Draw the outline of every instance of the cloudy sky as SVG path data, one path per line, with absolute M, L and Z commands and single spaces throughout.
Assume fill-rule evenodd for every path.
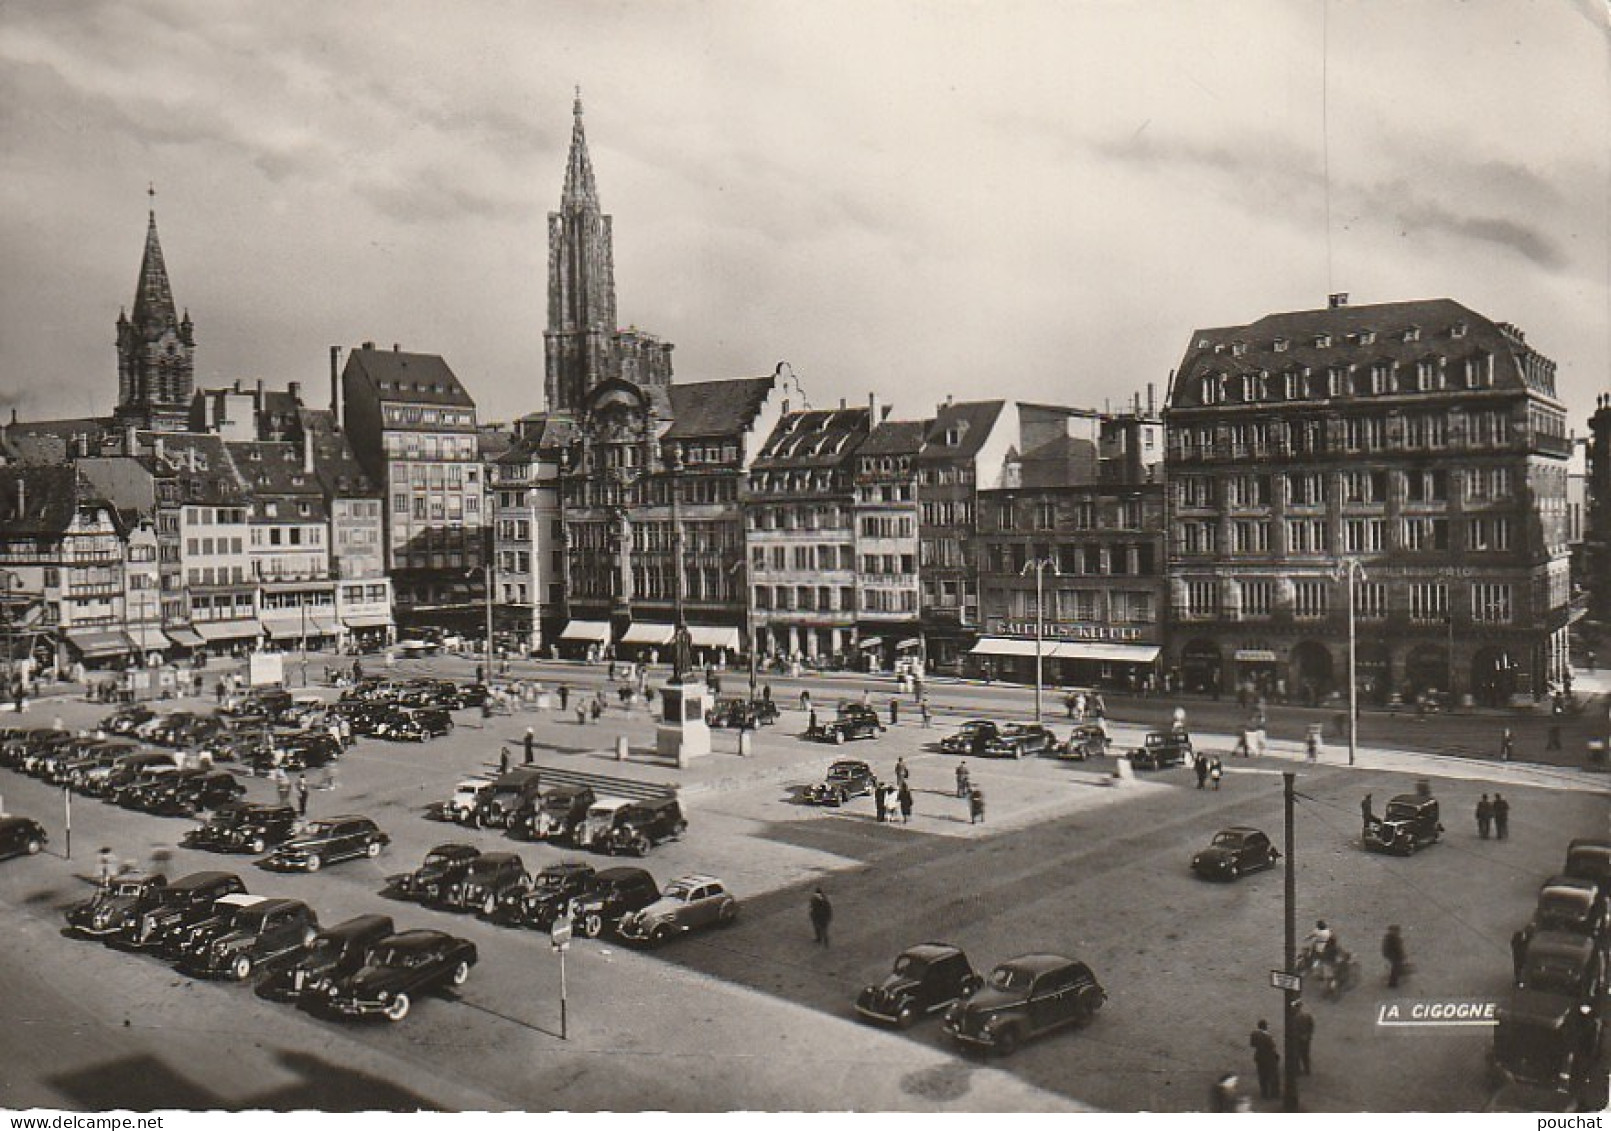
M 604 0 L 556 2 L 329 0 L 0 0 L 0 396 L 33 417 L 110 411 L 115 391 L 114 319 L 133 298 L 151 183 L 174 294 L 196 321 L 199 380 L 326 381 L 328 346 L 371 340 L 444 355 L 492 419 L 540 408 L 548 213 L 559 202 L 574 86 L 581 85 L 600 196 L 613 219 L 620 319 L 674 340 L 680 381 L 765 373 L 787 359 L 816 405 L 877 391 L 903 417 L 920 417 L 946 396 L 1012 396 L 1095 406 L 1168 379 L 1195 327 L 1234 324 L 1350 291 L 1356 304 L 1446 295 L 1522 328 L 1557 363 L 1577 428 L 1611 373 L 1611 105 L 1606 0 Z

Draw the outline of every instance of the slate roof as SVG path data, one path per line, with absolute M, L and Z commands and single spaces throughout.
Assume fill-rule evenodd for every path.
M 245 500 L 249 490 L 245 481 L 239 474 L 221 437 L 212 434 L 152 432 L 143 431 L 138 434 L 139 462 L 160 479 L 177 479 L 181 485 L 180 502 L 187 503 L 238 505 Z M 156 454 L 159 443 L 163 454 Z
M 404 351 L 358 348 L 350 352 L 347 367 L 372 389 L 381 401 L 459 406 L 474 409 L 475 403 L 442 357 L 438 355 L 413 353 Z
M 227 447 L 238 472 L 248 485 L 253 497 L 255 519 L 284 522 L 284 518 L 270 518 L 263 506 L 264 502 L 275 499 L 291 499 L 317 505 L 310 508 L 310 514 L 298 517 L 321 522 L 326 516 L 322 486 L 317 476 L 304 471 L 302 443 L 286 441 L 238 441 L 228 443 Z
M 60 535 L 71 523 L 84 487 L 80 483 L 75 469 L 71 465 L 0 467 L 0 536 L 50 537 Z M 22 497 L 23 511 L 18 513 L 19 493 Z
M 101 442 L 114 428 L 109 418 L 67 418 L 55 420 L 28 421 L 9 424 L 0 429 L 0 449 L 9 459 L 26 464 L 52 464 L 64 462 L 68 457 L 75 437 L 84 436 L 88 439 L 91 454 L 99 454 Z
M 835 467 L 854 456 L 868 434 L 870 408 L 863 406 L 855 408 L 802 411 L 788 414 L 780 420 L 753 463 L 754 470 Z
M 857 457 L 888 455 L 910 455 L 918 453 L 923 444 L 931 422 L 927 421 L 885 421 L 875 428 L 857 450 Z
M 482 425 L 478 428 L 477 437 L 479 458 L 484 462 L 496 462 L 514 446 L 515 440 L 513 432 L 501 425 Z
M 668 439 L 706 438 L 741 434 L 752 424 L 774 387 L 775 376 L 767 376 L 670 385 L 668 392 L 672 424 L 665 434 Z
M 302 426 L 312 437 L 315 473 L 326 496 L 333 498 L 373 498 L 380 496 L 380 491 L 358 462 L 346 433 L 335 431 L 333 414 L 328 410 L 309 409 L 304 407 L 301 411 Z
M 1367 367 L 1382 361 L 1397 369 L 1424 360 L 1446 359 L 1452 389 L 1465 387 L 1460 369 L 1466 359 L 1483 354 L 1494 357 L 1494 387 L 1516 390 L 1528 387 L 1519 358 L 1531 350 L 1514 328 L 1495 322 L 1448 298 L 1305 310 L 1267 315 L 1247 325 L 1194 330 L 1171 391 L 1170 408 L 1201 407 L 1202 377 L 1213 372 L 1231 375 L 1267 373 L 1274 376 L 1306 368 L 1322 376 L 1333 366 Z M 1329 346 L 1316 344 L 1321 335 L 1330 335 Z M 1419 337 L 1408 341 L 1407 330 L 1416 329 Z
M 989 401 L 955 402 L 940 407 L 929 427 L 922 447 L 917 456 L 919 463 L 967 460 L 975 456 L 989 437 L 1006 404 L 1002 399 Z M 958 426 L 962 429 L 957 444 L 951 445 L 945 442 L 949 433 Z

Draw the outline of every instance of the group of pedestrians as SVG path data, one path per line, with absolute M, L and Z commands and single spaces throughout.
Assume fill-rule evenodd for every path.
M 1485 792 L 1476 805 L 1475 815 L 1480 839 L 1489 839 L 1491 827 L 1496 839 L 1503 840 L 1508 839 L 1508 824 L 1511 804 L 1496 791 L 1491 801 Z

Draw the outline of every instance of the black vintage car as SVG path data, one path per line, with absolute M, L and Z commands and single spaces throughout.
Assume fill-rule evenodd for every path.
M 0 857 L 38 854 L 48 841 L 48 834 L 41 824 L 31 818 L 16 816 L 0 816 Z
M 499 897 L 506 891 L 523 889 L 529 882 L 529 876 L 523 861 L 518 854 L 507 852 L 490 852 L 478 855 L 463 873 L 451 881 L 434 886 L 432 893 L 423 898 L 428 905 L 442 910 L 482 912 L 489 915 L 496 910 Z
M 199 810 L 214 808 L 239 799 L 247 788 L 229 771 L 198 768 L 167 775 L 142 788 L 134 798 L 123 798 L 124 803 L 157 815 L 194 817 Z
M 92 796 L 108 798 L 116 795 L 117 791 L 143 777 L 149 778 L 161 773 L 176 772 L 180 767 L 180 757 L 172 751 L 153 751 L 145 750 L 124 755 L 108 766 L 103 766 L 89 772 L 85 777 L 81 787 L 84 792 Z
M 567 860 L 543 868 L 523 887 L 505 891 L 499 898 L 498 904 L 491 917 L 494 921 L 502 924 L 548 930 L 560 915 L 567 912 L 573 900 L 582 894 L 592 885 L 595 875 L 594 866 L 581 861 Z
M 387 915 L 369 914 L 356 917 L 320 931 L 306 949 L 294 955 L 260 980 L 256 987 L 256 995 L 270 1000 L 287 1001 L 297 1000 L 305 994 L 320 994 L 333 982 L 348 977 L 360 968 L 369 949 L 375 944 L 395 931 L 393 920 Z
M 258 862 L 260 866 L 276 871 L 300 871 L 315 872 L 327 864 L 365 856 L 376 858 L 391 839 L 367 816 L 343 815 L 309 822 L 296 836 L 283 843 L 272 853 Z
M 97 728 L 110 735 L 133 736 L 138 729 L 157 717 L 155 711 L 143 705 L 131 704 L 120 708 L 100 721 Z
M 77 740 L 59 747 L 39 764 L 40 774 L 51 782 L 80 790 L 91 773 L 111 766 L 121 758 L 139 750 L 138 744 L 126 739 L 116 738 L 104 740 Z
M 1575 838 L 1569 844 L 1563 871 L 1566 876 L 1597 881 L 1604 888 L 1611 888 L 1611 838 Z
M 1281 854 L 1263 831 L 1248 827 L 1234 826 L 1219 831 L 1206 848 L 1194 855 L 1191 862 L 1192 870 L 1198 875 L 1208 879 L 1236 880 L 1247 873 L 1274 867 Z
M 432 707 L 408 707 L 398 704 L 391 707 L 388 712 L 375 721 L 369 732 L 374 737 L 392 741 L 412 741 L 423 742 L 451 732 L 455 724 L 447 711 Z
M 115 937 L 131 940 L 137 937 L 141 918 L 145 912 L 159 905 L 167 882 L 165 877 L 159 874 L 128 873 L 117 877 L 98 890 L 95 896 L 72 907 L 66 913 L 69 934 L 81 937 L 105 939 Z
M 1520 976 L 1516 988 L 1572 995 L 1593 1006 L 1606 989 L 1606 973 L 1602 952 L 1592 939 L 1576 932 L 1546 929 L 1538 931 L 1527 938 Z
M 293 707 L 294 697 L 290 691 L 278 688 L 264 688 L 252 688 L 237 701 L 233 708 L 221 711 L 225 715 L 258 717 L 273 722 L 277 721 Z
M 585 890 L 573 902 L 575 929 L 586 937 L 598 938 L 607 930 L 615 928 L 625 915 L 636 912 L 655 902 L 660 896 L 659 887 L 647 871 L 634 867 L 618 867 L 600 870 Z
M 1374 819 L 1363 831 L 1363 844 L 1368 850 L 1408 856 L 1423 847 L 1436 843 L 1444 830 L 1439 819 L 1439 805 L 1434 797 L 1412 794 L 1394 796 L 1389 802 L 1382 817 Z
M 247 909 L 270 902 L 269 898 L 243 893 L 235 893 L 217 898 L 204 916 L 189 922 L 166 936 L 156 949 L 161 956 L 171 961 L 181 961 L 186 954 L 202 950 L 215 938 L 229 930 L 239 914 Z
M 186 972 L 206 976 L 227 976 L 239 981 L 245 981 L 252 973 L 298 954 L 312 943 L 318 931 L 317 915 L 301 900 L 276 898 L 266 899 L 237 911 L 224 929 L 203 942 L 195 941 L 179 956 L 179 967 Z
M 289 773 L 322 768 L 337 761 L 343 752 L 339 739 L 324 731 L 307 731 L 290 734 L 275 735 L 271 747 L 255 749 L 249 760 L 253 773 L 261 776 L 270 774 L 276 767 Z
M 871 706 L 856 702 L 842 702 L 838 707 L 834 718 L 818 725 L 814 731 L 808 729 L 806 737 L 819 741 L 841 744 L 849 740 L 878 737 L 885 729 L 877 713 Z
M 1516 991 L 1509 1002 L 1497 1009 L 1492 1052 L 1493 1063 L 1508 1084 L 1530 1086 L 1544 1093 L 1531 1101 L 1539 1111 L 1558 1104 L 1561 1110 L 1569 1109 L 1578 1097 L 1590 1089 L 1602 1038 L 1603 1021 L 1594 1005 L 1582 1000 L 1579 995 L 1528 989 Z M 1598 1077 L 1603 1085 L 1603 1071 Z
M 1129 758 L 1133 767 L 1139 769 L 1159 770 L 1184 764 L 1194 751 L 1189 735 L 1182 731 L 1150 731 L 1145 736 L 1142 745 L 1129 751 Z
M 180 843 L 188 847 L 221 852 L 246 852 L 258 854 L 289 839 L 296 831 L 300 819 L 292 806 L 233 802 L 220 806 L 205 823 L 185 834 Z
M 1017 1049 L 1023 1042 L 1066 1025 L 1085 1024 L 1096 1016 L 1107 996 L 1086 964 L 1058 955 L 1032 953 L 996 966 L 977 993 L 953 1005 L 946 1013 L 944 1027 L 947 1033 L 963 1045 L 995 1050 L 1006 1056 Z
M 510 829 L 511 835 L 550 841 L 573 841 L 597 798 L 590 786 L 561 785 L 553 787 L 539 794 L 528 794 L 516 814 Z
M 1055 747 L 1054 752 L 1059 758 L 1070 760 L 1084 760 L 1106 755 L 1111 741 L 1105 721 L 1097 720 L 1078 724 L 1073 729 L 1067 741 Z
M 351 977 L 329 984 L 318 1007 L 332 1014 L 345 1017 L 383 1016 L 391 1022 L 400 1022 L 409 1014 L 414 998 L 433 989 L 463 985 L 478 957 L 474 943 L 433 930 L 412 930 L 384 938 L 372 947 L 362 967 Z
M 511 818 L 524 807 L 541 795 L 541 770 L 534 767 L 520 767 L 501 774 L 479 803 L 473 821 L 478 827 L 511 828 Z
M 707 724 L 717 727 L 752 729 L 775 723 L 779 717 L 779 709 L 771 700 L 762 698 L 751 699 L 731 697 L 718 699 L 707 712 Z
M 830 765 L 823 782 L 814 784 L 806 788 L 802 796 L 807 803 L 838 807 L 853 798 L 871 794 L 874 784 L 874 775 L 867 762 L 856 760 L 839 760 Z
M 862 1017 L 910 1028 L 920 1018 L 943 1010 L 975 992 L 983 982 L 961 949 L 945 943 L 926 943 L 906 949 L 896 959 L 892 970 L 882 983 L 865 987 L 856 1000 L 855 1009 Z
M 177 953 L 185 928 L 210 916 L 217 900 L 229 895 L 245 894 L 246 886 L 237 874 L 219 871 L 203 871 L 184 876 L 161 888 L 154 905 L 145 910 L 117 939 L 141 949 Z
M 459 880 L 480 854 L 480 849 L 470 844 L 453 842 L 437 845 L 428 852 L 420 867 L 411 872 L 388 876 L 383 894 L 392 898 L 426 901 L 438 898 L 440 892 Z
M 688 826 L 676 797 L 663 797 L 633 802 L 617 812 L 612 826 L 593 842 L 593 846 L 609 854 L 625 853 L 641 857 L 646 856 L 652 847 L 665 841 L 681 838 Z
M 1595 880 L 1556 875 L 1540 886 L 1533 918 L 1523 932 L 1529 936 L 1542 931 L 1565 931 L 1585 937 L 1604 947 L 1611 943 L 1611 912 L 1605 892 Z

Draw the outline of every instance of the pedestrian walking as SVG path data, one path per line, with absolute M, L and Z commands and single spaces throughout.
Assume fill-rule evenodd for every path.
M 1508 824 L 1510 809 L 1509 802 L 1496 792 L 1492 803 L 1493 817 L 1496 838 L 1502 840 L 1508 838 Z
M 1362 831 L 1368 831 L 1374 823 L 1373 804 L 1372 794 L 1366 793 L 1360 805 L 1362 820 Z
M 1493 806 L 1488 796 L 1485 792 L 1476 805 L 1475 814 L 1479 837 L 1483 839 L 1488 839 L 1490 834 L 1490 827 L 1493 816 Z
M 218 705 L 222 705 L 226 694 L 226 684 L 221 677 L 215 685 L 215 691 L 216 701 Z
M 772 702 L 772 690 L 769 683 L 763 683 L 762 694 L 762 702 L 769 704 Z
M 1381 944 L 1381 953 L 1389 966 L 1388 987 L 1397 987 L 1401 978 L 1406 972 L 1407 963 L 1405 946 L 1400 927 L 1395 924 L 1388 927 Z
M 833 914 L 832 905 L 819 885 L 814 890 L 810 899 L 809 914 L 814 934 L 814 941 L 825 948 L 829 946 L 829 929 Z
M 1306 739 L 1306 760 L 1311 763 L 1318 762 L 1321 744 L 1320 728 L 1318 724 L 1311 724 L 1308 729 Z
M 890 725 L 894 726 L 898 724 L 899 708 L 899 702 L 897 698 L 891 696 L 888 706 Z
M 913 793 L 907 784 L 903 781 L 898 790 L 897 798 L 903 824 L 909 824 L 913 809 L 914 801 Z
M 970 804 L 970 824 L 985 823 L 985 799 L 982 788 L 975 786 L 971 791 L 969 796 Z
M 1296 1060 L 1298 1072 L 1303 1075 L 1309 1075 L 1311 1071 L 1311 1044 L 1315 1027 L 1315 1018 L 1305 1010 L 1301 999 L 1294 999 L 1291 1020 L 1295 1041 Z
M 897 784 L 903 786 L 909 781 L 909 770 L 904 761 L 904 757 L 898 757 L 895 766 L 894 772 Z
M 508 774 L 510 767 L 510 752 L 506 745 L 501 748 L 499 761 L 501 774 Z
M 474 671 L 475 681 L 478 684 L 484 683 L 485 675 L 484 665 L 478 663 L 475 667 Z
M 1260 1019 L 1250 1037 L 1259 1083 L 1261 1099 L 1274 1099 L 1279 1097 L 1280 1083 L 1279 1067 L 1280 1057 L 1274 1037 L 1270 1032 L 1268 1020 Z
M 567 684 L 561 683 L 557 690 L 561 712 L 568 711 L 569 689 Z
M 103 846 L 98 853 L 97 858 L 99 885 L 103 888 L 108 887 L 117 873 L 118 863 L 116 855 L 109 846 Z
M 818 730 L 818 720 L 816 711 L 812 708 L 809 713 L 807 735 L 814 735 Z
M 1196 757 L 1194 760 L 1194 766 L 1198 790 L 1204 790 L 1209 771 L 1209 761 L 1206 757 Z
M 534 731 L 532 727 L 527 726 L 524 737 L 524 764 L 531 765 L 534 761 L 534 752 L 535 742 Z
M 929 703 L 926 697 L 919 700 L 919 707 L 922 727 L 926 729 L 931 727 L 931 712 Z
M 306 818 L 309 799 L 309 789 L 305 774 L 299 774 L 296 784 L 296 792 L 299 817 Z
M 1500 748 L 1501 761 L 1508 762 L 1512 760 L 1514 742 L 1512 732 L 1508 726 L 1502 729 Z
M 799 709 L 803 711 L 810 711 L 812 706 L 810 693 L 808 689 L 802 689 L 799 696 Z
M 970 793 L 970 777 L 966 762 L 958 762 L 955 772 L 956 784 L 956 795 L 959 799 L 968 797 Z
M 1525 963 L 1529 940 L 1526 930 L 1522 928 L 1513 933 L 1511 940 L 1511 947 L 1513 963 L 1513 983 L 1519 986 L 1522 982 Z
M 588 716 L 587 705 L 579 701 L 575 711 L 578 725 L 583 726 L 587 725 Z
M 279 804 L 284 807 L 290 804 L 292 789 L 291 783 L 283 768 L 277 768 L 275 772 L 276 776 L 275 783 Z
M 873 795 L 876 818 L 879 823 L 885 822 L 887 814 L 886 805 L 886 796 L 884 786 L 875 780 L 873 784 Z
M 1208 774 L 1212 790 L 1219 791 L 1223 772 L 1222 760 L 1216 755 L 1211 758 Z

